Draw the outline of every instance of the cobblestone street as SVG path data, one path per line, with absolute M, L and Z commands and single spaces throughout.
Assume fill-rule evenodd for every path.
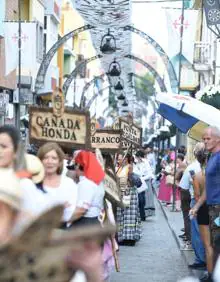
M 143 235 L 141 241 L 137 243 L 135 247 L 120 247 L 120 253 L 119 257 L 120 263 L 120 273 L 115 273 L 112 277 L 111 282 L 175 282 L 182 278 L 190 275 L 184 257 L 179 248 L 170 229 L 159 204 L 156 201 L 156 216 L 148 218 L 146 222 L 143 225 Z

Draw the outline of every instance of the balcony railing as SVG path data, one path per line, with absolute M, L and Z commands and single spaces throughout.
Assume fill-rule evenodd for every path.
M 212 69 L 212 47 L 210 43 L 206 42 L 195 42 L 194 47 L 194 62 L 193 60 L 195 70 L 200 71 L 207 71 Z

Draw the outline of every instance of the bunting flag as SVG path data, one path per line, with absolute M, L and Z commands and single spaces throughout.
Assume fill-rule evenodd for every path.
M 30 70 L 34 69 L 36 62 L 36 23 L 21 23 L 21 66 Z M 18 23 L 12 22 L 6 22 L 5 25 L 5 75 L 8 75 L 12 71 L 17 68 L 18 64 L 18 53 L 19 55 L 18 46 L 18 41 L 19 37 L 18 30 Z
M 196 39 L 196 32 L 198 16 L 198 11 L 196 10 L 185 10 L 184 14 L 183 29 L 183 45 L 182 54 L 191 64 L 193 63 L 194 49 L 194 43 Z M 170 9 L 166 11 L 167 24 L 168 36 L 168 54 L 170 58 L 174 57 L 179 54 L 180 50 L 180 41 L 181 29 L 182 13 L 181 9 L 172 10 Z

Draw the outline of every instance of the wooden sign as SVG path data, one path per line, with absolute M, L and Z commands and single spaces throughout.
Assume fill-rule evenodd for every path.
M 122 131 L 122 139 L 124 139 L 122 142 L 122 149 L 130 147 L 131 143 L 134 146 L 138 147 L 142 145 L 142 128 L 141 128 L 134 123 L 132 119 L 128 119 L 120 118 L 119 119 L 114 125 L 114 129 L 121 129 Z
M 88 148 L 91 146 L 90 139 L 90 121 L 89 112 L 85 111 L 76 110 L 70 109 L 66 109 L 62 116 L 58 117 L 53 114 L 53 109 L 48 107 L 47 108 L 33 107 L 29 107 L 30 119 L 30 128 L 29 132 L 30 136 L 30 142 L 33 143 L 56 142 L 60 145 L 64 147 L 71 148 L 81 148 L 79 149 Z
M 91 144 L 92 148 L 97 148 L 102 150 L 103 151 L 111 151 L 111 152 L 115 151 L 119 151 L 121 148 L 121 136 L 122 132 L 121 130 L 105 129 L 97 129 L 93 134 L 91 137 Z
M 106 170 L 105 169 L 106 175 L 105 173 L 104 184 L 105 188 L 106 196 L 107 199 L 112 202 L 112 201 L 116 203 L 118 206 L 122 206 L 123 205 L 121 199 L 121 193 L 120 189 L 119 184 L 116 177 L 114 177 L 114 176 L 110 171 Z

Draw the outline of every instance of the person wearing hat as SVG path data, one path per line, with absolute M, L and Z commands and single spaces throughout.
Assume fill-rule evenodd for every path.
M 71 220 L 74 226 L 78 225 L 91 224 L 99 224 L 99 216 L 104 207 L 104 196 L 105 192 L 103 182 L 105 175 L 104 171 L 101 166 L 95 155 L 91 152 L 82 150 L 75 154 L 75 172 L 79 179 L 78 186 L 78 191 L 77 206 L 75 211 Z
M 8 242 L 13 235 L 13 231 L 16 221 L 19 210 L 20 211 L 22 203 L 22 195 L 23 197 L 22 189 L 20 186 L 19 180 L 14 172 L 10 169 L 2 169 L 1 167 L 0 172 L 0 215 L 1 213 L 0 222 L 0 244 L 2 245 Z

